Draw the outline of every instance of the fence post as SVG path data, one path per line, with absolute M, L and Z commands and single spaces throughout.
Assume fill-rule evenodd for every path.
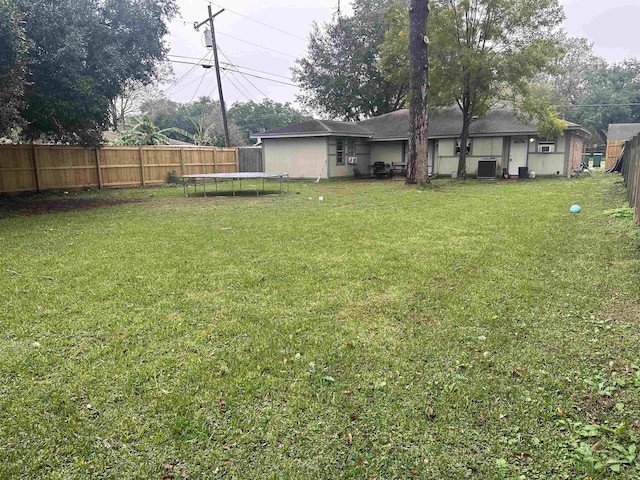
M 34 143 L 32 146 L 33 161 L 35 177 L 36 181 L 37 192 L 40 193 L 41 191 L 41 185 L 39 171 L 38 166 L 37 151 L 37 147 Z
M 213 160 L 214 172 L 212 173 L 220 173 L 218 172 L 217 159 L 218 149 L 217 147 L 213 147 Z
M 143 152 L 143 148 L 141 145 L 138 150 L 141 173 L 141 177 L 142 187 L 145 187 L 146 185 L 144 167 Z
M 100 157 L 101 153 L 99 148 L 95 148 L 94 151 L 95 155 L 95 159 L 97 171 L 98 179 L 98 185 L 99 189 L 103 189 L 103 182 L 101 168 L 100 161 Z
M 180 160 L 181 170 L 181 177 L 185 175 L 184 166 L 184 149 L 182 146 L 179 151 Z

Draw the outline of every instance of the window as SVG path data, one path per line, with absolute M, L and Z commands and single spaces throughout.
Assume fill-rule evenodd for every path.
M 455 143 L 455 145 L 454 154 L 458 155 L 460 154 L 461 144 L 461 139 L 457 139 Z M 471 152 L 471 140 L 469 137 L 467 140 L 466 151 L 466 152 L 468 156 Z
M 336 141 L 336 164 L 339 165 L 344 165 L 345 161 L 345 140 L 339 137 Z
M 556 143 L 555 139 L 543 138 L 538 139 L 537 153 L 551 153 L 555 152 L 556 147 Z
M 352 138 L 347 140 L 347 157 L 355 157 L 356 155 L 356 140 Z

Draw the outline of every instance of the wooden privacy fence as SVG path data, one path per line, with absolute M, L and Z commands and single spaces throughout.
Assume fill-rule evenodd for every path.
M 239 172 L 264 172 L 264 168 L 262 151 L 262 147 L 257 147 L 239 147 Z
M 103 188 L 156 185 L 166 183 L 172 171 L 179 176 L 190 174 L 213 173 L 238 173 L 238 148 L 198 147 L 150 146 L 138 147 L 106 147 L 93 149 L 68 146 L 30 145 L 0 145 L 0 193 L 98 187 Z
M 608 141 L 607 143 L 605 159 L 605 169 L 608 169 L 614 166 L 618 159 L 620 155 L 625 142 L 626 141 Z
M 630 206 L 635 209 L 634 216 L 635 225 L 640 225 L 640 133 L 631 140 L 627 142 L 624 148 L 622 173 L 627 191 L 627 196 Z

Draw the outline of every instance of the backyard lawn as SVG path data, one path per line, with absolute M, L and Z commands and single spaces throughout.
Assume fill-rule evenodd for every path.
M 0 478 L 77 478 L 408 479 L 628 479 L 640 477 L 640 240 L 628 217 L 619 176 L 597 175 L 579 178 L 487 183 L 440 180 L 425 191 L 399 182 L 293 182 L 287 195 L 184 198 L 181 188 L 68 193 L 0 198 Z M 568 213 L 574 202 L 583 206 L 580 214 Z

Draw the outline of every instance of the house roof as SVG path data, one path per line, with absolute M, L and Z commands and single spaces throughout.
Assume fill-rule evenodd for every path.
M 610 124 L 607 134 L 607 141 L 625 141 L 630 140 L 636 135 L 640 132 L 640 123 L 627 123 L 623 124 Z
M 356 123 L 313 120 L 283 127 L 258 134 L 253 137 L 268 138 L 318 136 L 331 136 L 336 135 L 365 137 L 373 141 L 407 140 L 409 136 L 410 122 L 408 109 L 403 109 Z M 491 110 L 488 114 L 472 122 L 470 128 L 470 136 L 535 135 L 536 131 L 535 123 L 526 123 L 519 119 L 512 109 L 501 108 Z M 459 109 L 447 109 L 429 117 L 429 138 L 458 138 L 462 129 L 462 114 Z M 568 130 L 583 130 L 578 124 L 569 123 Z
M 253 135 L 254 137 L 267 138 L 294 137 L 331 136 L 339 135 L 344 136 L 367 137 L 371 137 L 371 133 L 361 127 L 356 123 L 325 120 L 311 120 L 300 123 L 293 124 L 259 133 Z

